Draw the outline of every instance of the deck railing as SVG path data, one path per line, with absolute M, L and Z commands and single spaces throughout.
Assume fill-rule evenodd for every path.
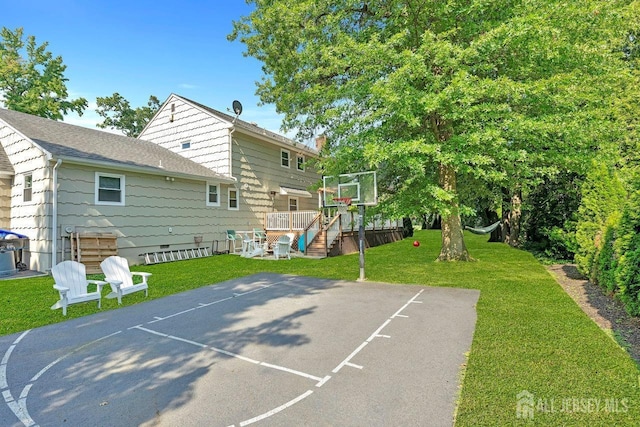
M 390 220 L 388 219 L 384 220 L 379 217 L 370 218 L 365 225 L 365 230 L 393 230 L 403 226 L 402 219 L 396 220 Z M 358 214 L 354 212 L 347 212 L 341 216 L 342 228 L 341 226 L 343 232 L 350 231 L 358 231 Z
M 314 219 L 318 215 L 318 211 L 284 211 L 282 212 L 270 212 L 265 214 L 265 229 L 268 231 L 303 231 Z

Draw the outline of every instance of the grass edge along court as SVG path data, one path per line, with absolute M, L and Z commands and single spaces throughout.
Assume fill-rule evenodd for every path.
M 640 372 L 637 365 L 623 349 L 591 320 L 565 292 L 546 269 L 529 253 L 498 243 L 486 243 L 487 237 L 465 234 L 466 243 L 475 262 L 440 263 L 434 261 L 439 254 L 440 236 L 439 230 L 417 231 L 414 238 L 369 249 L 366 253 L 366 274 L 369 281 L 475 289 L 481 291 L 477 309 L 478 319 L 467 367 L 461 367 L 462 386 L 455 422 L 456 426 L 501 425 L 570 425 L 583 426 L 636 425 L 640 419 Z M 151 272 L 149 298 L 155 298 L 259 272 L 269 272 L 354 281 L 359 275 L 358 254 L 318 260 L 297 258 L 290 261 L 272 261 L 224 255 L 150 266 L 136 266 L 131 269 Z M 71 306 L 67 318 L 49 308 L 57 298 L 51 277 L 32 278 L 0 281 L 0 336 L 93 313 L 98 310 L 94 302 Z M 145 300 L 143 295 L 133 294 L 122 300 L 124 305 L 136 304 Z M 116 300 L 103 299 L 103 310 L 118 309 Z M 418 248 L 412 246 L 413 239 L 422 242 Z

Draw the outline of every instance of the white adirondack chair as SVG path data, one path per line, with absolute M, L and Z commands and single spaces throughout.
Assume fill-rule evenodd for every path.
M 52 268 L 52 273 L 55 283 L 52 287 L 59 292 L 60 300 L 53 305 L 51 309 L 63 308 L 63 315 L 67 315 L 67 305 L 78 303 L 94 300 L 98 301 L 98 308 L 101 308 L 101 295 L 102 287 L 108 283 L 96 280 L 88 280 L 86 277 L 86 269 L 84 265 L 75 261 L 63 261 Z M 96 284 L 97 290 L 92 292 L 88 292 L 88 284 Z
M 281 257 L 285 257 L 291 260 L 290 253 L 292 241 L 288 235 L 284 235 L 279 237 L 274 246 L 273 249 L 274 258 L 277 260 Z
M 153 274 L 142 272 L 131 272 L 127 261 L 125 258 L 117 256 L 110 256 L 101 262 L 100 266 L 105 275 L 105 279 L 111 287 L 112 291 L 105 298 L 117 298 L 120 305 L 122 301 L 122 296 L 135 292 L 144 291 L 146 296 L 148 296 L 148 286 L 147 279 Z M 133 275 L 141 276 L 142 283 L 134 284 L 133 279 Z

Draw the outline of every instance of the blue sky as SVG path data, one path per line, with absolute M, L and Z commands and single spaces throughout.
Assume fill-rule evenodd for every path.
M 96 97 L 119 93 L 135 107 L 145 105 L 150 95 L 155 95 L 162 102 L 173 92 L 222 111 L 226 111 L 237 98 L 244 106 L 241 118 L 280 133 L 281 118 L 272 105 L 258 106 L 255 83 L 262 78 L 261 64 L 257 60 L 241 55 L 246 47 L 238 41 L 231 43 L 225 38 L 232 30 L 232 22 L 249 13 L 251 9 L 243 0 L 217 1 L 182 0 L 178 1 L 118 0 L 103 1 L 83 0 L 0 0 L 0 26 L 14 30 L 19 27 L 24 28 L 24 35 L 34 35 L 38 44 L 49 42 L 48 50 L 55 56 L 62 56 L 66 68 L 67 88 L 72 98 L 83 97 L 89 101 L 89 107 L 82 117 L 66 116 L 65 122 L 92 127 L 101 119 L 94 113 Z

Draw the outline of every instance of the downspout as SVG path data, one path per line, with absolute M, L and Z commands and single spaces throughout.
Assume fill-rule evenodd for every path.
M 53 168 L 53 174 L 52 181 L 53 179 L 52 200 L 52 229 L 51 234 L 52 238 L 51 255 L 51 267 L 56 266 L 57 256 L 57 198 L 57 181 L 58 183 L 57 171 L 58 167 L 62 164 L 62 159 L 58 159 L 56 163 Z
M 238 179 L 232 175 L 233 169 L 232 170 L 233 160 L 233 152 L 232 148 L 233 144 L 233 139 L 232 135 L 236 128 L 232 125 L 228 128 L 229 134 L 228 133 L 229 139 L 229 153 L 228 157 L 229 161 L 228 168 L 228 176 L 236 182 L 236 188 L 237 186 Z

